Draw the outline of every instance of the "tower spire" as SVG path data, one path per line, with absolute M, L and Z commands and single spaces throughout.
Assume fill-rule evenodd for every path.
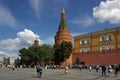
M 66 20 L 66 16 L 64 8 L 63 9 L 61 13 L 61 20 L 59 26 L 59 28 L 68 28 Z
M 63 7 L 62 13 L 65 13 L 65 11 Z

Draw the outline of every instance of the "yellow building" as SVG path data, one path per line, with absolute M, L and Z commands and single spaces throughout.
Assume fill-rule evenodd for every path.
M 92 33 L 82 34 L 84 35 L 79 35 L 74 37 L 74 53 L 86 52 L 97 51 L 101 51 L 99 52 L 107 50 L 116 49 L 120 48 L 120 27 L 115 27 L 117 28 L 107 28 L 103 30 L 97 31 Z

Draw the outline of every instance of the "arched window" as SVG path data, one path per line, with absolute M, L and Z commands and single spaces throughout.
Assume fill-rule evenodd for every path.
M 86 48 L 85 52 L 90 52 L 90 48 Z
M 100 48 L 100 52 L 104 52 L 106 50 L 106 46 L 101 46 Z
M 85 40 L 85 44 L 89 44 L 90 42 L 90 38 L 88 38 Z
M 80 44 L 84 44 L 84 40 L 80 40 Z
M 107 50 L 112 50 L 113 48 L 112 44 L 111 46 L 110 44 L 108 47 L 107 45 Z
M 80 51 L 80 53 L 83 53 L 84 52 L 81 48 Z
M 106 40 L 106 36 L 102 35 L 101 37 L 100 35 L 100 41 L 105 41 Z
M 107 40 L 112 40 L 112 34 L 108 34 L 107 36 Z

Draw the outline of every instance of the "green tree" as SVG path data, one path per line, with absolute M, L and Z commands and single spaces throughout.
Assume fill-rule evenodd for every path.
M 53 57 L 53 51 L 54 51 L 52 46 L 48 45 L 36 46 L 32 45 L 34 46 L 30 46 L 28 49 L 24 48 L 19 50 L 22 63 L 24 62 L 25 64 L 29 64 L 34 63 L 35 64 L 39 63 L 43 64 L 46 63 L 44 64 L 49 63 L 47 62 L 54 60 L 52 59 Z
M 77 57 L 76 60 L 76 64 L 79 65 L 81 63 L 79 57 Z
M 69 58 L 71 54 L 72 50 L 72 43 L 70 42 L 63 41 L 60 45 L 56 44 L 54 46 L 55 51 L 54 54 L 54 58 L 55 64 L 60 64 L 60 62 L 62 62 Z
M 53 62 L 53 55 L 54 51 L 53 46 L 44 44 L 42 47 L 44 55 L 44 60 L 45 64 L 49 64 L 49 63 Z
M 31 58 L 30 58 L 28 50 L 25 48 L 19 50 L 20 53 L 22 53 L 18 55 L 21 57 L 21 63 L 25 64 L 29 64 L 29 63 L 31 60 Z
M 60 45 L 56 44 L 54 46 L 54 60 L 55 64 L 59 65 L 62 60 L 63 62 L 61 55 L 61 50 Z

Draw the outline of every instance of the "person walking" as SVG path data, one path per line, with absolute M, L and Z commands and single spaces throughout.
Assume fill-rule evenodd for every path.
M 117 64 L 115 67 L 115 76 L 118 76 L 119 70 L 119 66 Z
M 90 64 L 89 68 L 89 72 L 93 71 L 92 70 L 92 66 Z
M 15 65 L 13 63 L 12 67 L 12 71 L 16 70 L 15 69 Z
M 68 73 L 68 67 L 66 66 L 64 70 L 66 76 Z
M 42 75 L 42 70 L 43 70 L 41 66 L 39 64 L 36 69 L 37 69 L 37 74 L 40 79 Z
M 101 66 L 102 70 L 102 76 L 106 76 L 106 66 L 104 65 Z

